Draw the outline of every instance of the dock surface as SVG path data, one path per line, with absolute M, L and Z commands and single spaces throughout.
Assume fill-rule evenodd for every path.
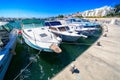
M 108 24 L 105 25 L 108 27 L 108 32 L 105 32 L 104 30 L 103 34 L 107 34 L 107 35 L 105 38 L 102 34 L 101 37 L 96 42 L 81 55 L 74 61 L 65 68 L 60 72 L 53 77 L 52 80 L 120 80 L 120 26 L 116 25 Z M 71 64 L 74 64 L 78 70 L 79 71 L 78 73 L 74 73 L 72 74 L 71 70 L 70 72 Z M 101 46 L 96 45 L 99 40 L 101 45 Z

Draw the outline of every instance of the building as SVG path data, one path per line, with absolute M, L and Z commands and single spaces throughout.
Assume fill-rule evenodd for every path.
M 93 16 L 97 17 L 101 17 L 105 16 L 110 13 L 114 13 L 114 8 L 113 8 L 109 6 L 105 6 L 103 7 L 91 10 L 84 11 L 82 14 L 83 17 L 95 17 Z

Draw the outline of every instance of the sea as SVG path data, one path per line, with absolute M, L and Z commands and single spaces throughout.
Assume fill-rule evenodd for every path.
M 4 80 L 49 80 L 54 77 L 61 71 L 65 68 L 71 63 L 77 59 L 82 53 L 83 55 L 85 50 L 86 51 L 100 36 L 102 32 L 102 30 L 98 30 L 93 36 L 86 38 L 81 38 L 76 42 L 73 43 L 69 42 L 62 42 L 60 46 L 61 50 L 62 48 L 62 53 L 59 54 L 55 53 L 44 52 L 40 52 L 40 54 L 39 55 L 39 51 L 32 48 L 25 43 L 20 43 L 18 40 L 17 44 L 15 52 L 16 52 L 16 55 L 13 56 L 11 63 L 9 67 L 5 76 Z M 19 21 L 16 21 L 11 23 L 15 28 L 21 29 L 19 28 L 21 27 Z M 32 64 L 31 62 L 32 60 Z M 18 38 L 19 40 L 19 37 Z

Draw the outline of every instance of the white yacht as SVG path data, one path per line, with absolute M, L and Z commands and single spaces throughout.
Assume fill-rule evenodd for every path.
M 80 34 L 78 34 L 78 32 L 70 30 L 70 28 L 68 26 L 64 25 L 63 25 L 58 21 L 48 21 L 44 23 L 46 24 L 45 25 L 47 28 L 48 26 L 51 31 L 52 32 L 56 35 L 62 38 L 63 41 L 76 41 L 81 37 L 83 37 L 87 38 L 87 36 Z
M 36 21 L 38 20 L 33 21 L 31 20 L 23 20 L 22 23 L 22 34 L 23 38 L 27 45 L 28 44 L 30 46 L 35 49 L 44 51 L 49 52 L 54 52 L 59 53 L 63 51 L 59 48 L 59 45 L 61 42 L 62 41 L 61 38 L 57 37 L 47 29 L 48 28 L 43 27 L 43 22 L 40 20 Z
M 93 35 L 95 31 L 99 30 L 100 25 L 96 23 L 89 22 L 88 20 L 76 18 L 69 18 L 71 19 L 58 20 L 59 21 L 63 24 L 66 25 L 68 25 L 71 30 L 74 30 L 87 36 L 92 36 Z

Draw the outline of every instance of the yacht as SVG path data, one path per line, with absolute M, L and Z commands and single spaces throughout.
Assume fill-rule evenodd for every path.
M 64 25 L 63 25 L 58 21 L 46 21 L 45 24 L 45 26 L 49 28 L 49 30 L 55 34 L 55 35 L 60 37 L 60 39 L 61 37 L 63 41 L 69 41 L 73 42 L 78 40 L 80 37 L 84 37 L 87 38 L 87 36 L 80 34 L 78 34 L 78 32 L 70 30 L 70 29 L 68 26 Z
M 52 52 L 61 53 L 62 51 L 59 47 L 60 44 L 62 40 L 61 38 L 57 37 L 51 32 L 46 28 L 43 26 L 44 22 L 45 21 L 39 20 L 23 20 L 22 23 L 22 36 L 26 44 L 27 44 L 31 47 L 35 49 L 48 52 Z
M 0 80 L 3 80 L 6 72 L 8 68 L 11 61 L 12 57 L 15 53 L 16 42 L 17 38 L 17 29 L 15 29 L 11 26 L 10 26 L 8 22 L 0 22 Z
M 100 26 L 98 23 L 94 23 L 87 21 L 89 20 L 84 19 L 74 18 L 69 18 L 71 19 L 57 20 L 60 21 L 62 24 L 67 25 L 68 25 L 71 30 L 74 30 L 80 33 L 81 35 L 81 33 L 87 36 L 91 36 L 94 35 L 95 32 L 99 30 Z

